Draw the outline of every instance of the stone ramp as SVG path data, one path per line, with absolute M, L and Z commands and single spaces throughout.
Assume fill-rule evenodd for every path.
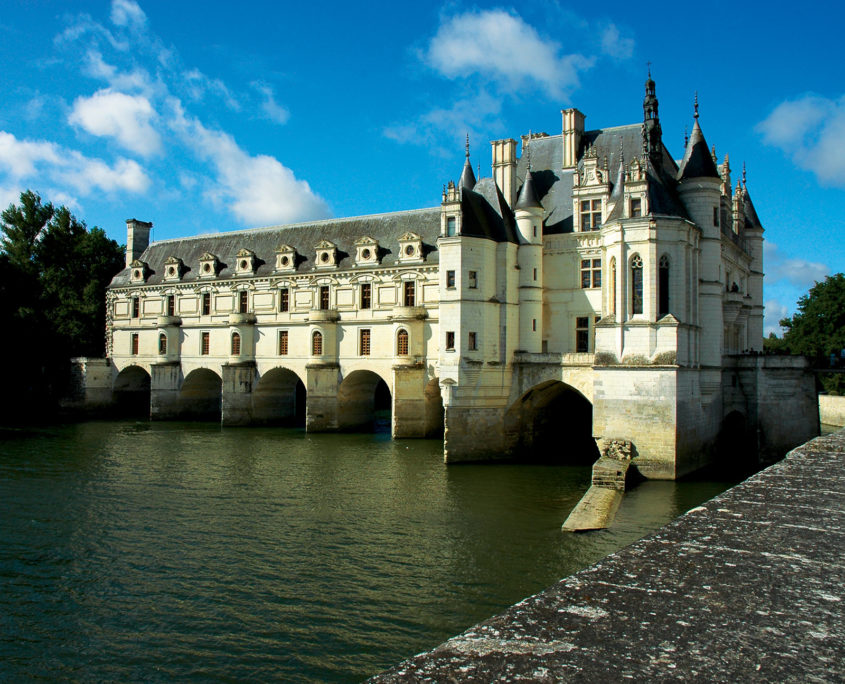
M 684 515 L 657 532 L 452 639 L 373 678 L 372 682 L 613 681 L 632 679 L 636 681 L 689 680 L 693 681 L 838 682 L 845 680 L 845 450 L 845 430 L 801 445 L 780 462 Z

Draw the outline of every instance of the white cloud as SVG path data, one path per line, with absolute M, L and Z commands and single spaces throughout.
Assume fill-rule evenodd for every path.
M 161 138 L 150 122 L 157 116 L 149 100 L 141 95 L 130 95 L 104 88 L 88 98 L 80 97 L 75 100 L 72 111 L 69 116 L 69 123 L 79 126 L 94 136 L 114 137 L 123 147 L 148 158 L 161 150 Z
M 779 321 L 788 316 L 788 308 L 777 300 L 771 299 L 765 301 L 764 316 L 764 336 L 768 337 L 771 332 L 778 336 L 782 336 L 783 330 L 779 324 Z
M 830 270 L 828 266 L 822 263 L 809 261 L 801 258 L 788 258 L 781 254 L 777 245 L 771 242 L 766 242 L 764 246 L 764 267 L 768 282 L 786 281 L 802 290 L 807 290 L 815 283 L 823 280 L 825 276 L 829 274 Z
M 579 85 L 579 73 L 589 68 L 593 60 L 578 54 L 561 54 L 561 47 L 558 43 L 541 37 L 534 28 L 517 16 L 502 10 L 483 10 L 456 15 L 443 21 L 428 47 L 425 58 L 429 65 L 446 77 L 453 79 L 477 74 L 511 90 L 521 90 L 528 84 L 538 84 L 550 97 L 567 98 L 567 93 Z
M 224 132 L 206 128 L 199 120 L 186 116 L 179 102 L 172 98 L 170 103 L 173 110 L 172 124 L 186 145 L 192 148 L 198 156 L 210 162 L 214 168 L 215 184 L 206 194 L 213 200 L 225 206 L 233 214 L 248 224 L 263 224 L 286 223 L 327 217 L 331 214 L 326 202 L 310 189 L 308 182 L 296 178 L 293 172 L 273 157 L 266 155 L 252 156 L 239 147 L 232 136 Z
M 252 85 L 263 97 L 261 108 L 264 118 L 281 125 L 287 123 L 290 115 L 289 111 L 284 107 L 276 102 L 273 90 L 269 85 L 259 82 L 253 82 Z
M 88 157 L 77 151 L 65 148 L 53 142 L 20 140 L 8 132 L 0 131 L 0 172 L 5 170 L 6 182 L 10 180 L 16 185 L 25 180 L 35 178 L 41 181 L 47 179 L 75 189 L 79 194 L 88 195 L 99 190 L 107 192 L 122 190 L 135 193 L 146 192 L 151 181 L 138 163 L 121 157 L 112 166 L 100 159 Z
M 757 129 L 762 135 L 764 142 L 783 150 L 797 166 L 813 172 L 822 184 L 841 187 L 845 187 L 845 94 L 836 100 L 808 94 L 796 99 L 783 102 L 777 106 L 765 120 L 758 124 Z
M 152 97 L 157 89 L 147 70 L 137 69 L 121 72 L 113 65 L 106 62 L 97 50 L 91 49 L 86 52 L 83 70 L 87 75 L 93 78 L 105 81 L 114 90 L 135 92 L 143 94 L 147 97 Z
M 132 0 L 113 0 L 111 8 L 111 20 L 115 25 L 123 27 L 140 27 L 146 24 L 146 15 L 137 3 Z
M 617 26 L 611 23 L 603 29 L 601 37 L 601 48 L 603 53 L 613 58 L 622 60 L 631 58 L 633 54 L 635 41 L 631 38 L 626 38 L 622 37 Z
M 203 99 L 208 92 L 221 98 L 228 108 L 234 111 L 241 111 L 241 105 L 222 80 L 209 77 L 199 70 L 194 68 L 183 72 L 181 76 L 184 82 L 187 94 L 192 99 L 198 101 Z

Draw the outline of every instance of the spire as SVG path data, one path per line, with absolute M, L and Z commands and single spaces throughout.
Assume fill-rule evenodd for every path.
M 525 181 L 520 191 L 518 199 L 514 207 L 514 211 L 522 209 L 526 210 L 531 209 L 538 208 L 542 209 L 542 206 L 537 197 L 533 181 L 533 175 L 529 169 L 526 173 Z
M 469 143 L 469 137 L 467 132 L 465 151 L 465 163 L 458 185 L 462 189 L 472 190 L 476 184 L 476 179 L 470 162 Z
M 645 84 L 645 94 L 643 102 L 644 121 L 643 128 L 643 144 L 644 152 L 655 168 L 661 168 L 662 142 L 661 138 L 662 134 L 658 113 L 658 100 L 656 96 L 656 85 L 651 76 L 650 63 L 648 77 Z
M 743 161 L 742 178 L 742 183 L 744 190 L 746 186 L 746 166 L 745 161 Z
M 702 132 L 698 117 L 698 100 L 696 92 L 694 116 L 694 123 L 677 176 L 678 180 L 683 180 L 691 178 L 705 177 L 720 178 L 717 168 Z
M 697 91 L 695 91 L 694 102 L 694 119 L 698 121 L 699 115 L 699 107 Z

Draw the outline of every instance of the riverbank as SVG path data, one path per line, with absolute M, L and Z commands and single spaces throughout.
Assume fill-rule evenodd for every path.
M 656 533 L 637 542 L 456 637 L 373 678 L 371 682 L 510 681 L 569 681 L 689 679 L 704 678 L 711 681 L 841 681 L 845 667 L 845 633 L 840 616 L 845 584 L 845 429 L 798 446 L 783 460 L 684 515 Z

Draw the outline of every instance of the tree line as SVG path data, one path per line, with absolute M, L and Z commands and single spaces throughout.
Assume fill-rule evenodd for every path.
M 111 239 L 98 227 L 89 228 L 66 207 L 44 202 L 38 193 L 28 190 L 20 195 L 19 203 L 10 205 L 0 216 L 0 314 L 5 325 L 0 341 L 6 381 L 0 400 L 4 405 L 3 419 L 51 414 L 66 387 L 70 358 L 77 356 L 103 357 L 105 341 L 105 290 L 113 276 L 124 267 L 124 247 Z

